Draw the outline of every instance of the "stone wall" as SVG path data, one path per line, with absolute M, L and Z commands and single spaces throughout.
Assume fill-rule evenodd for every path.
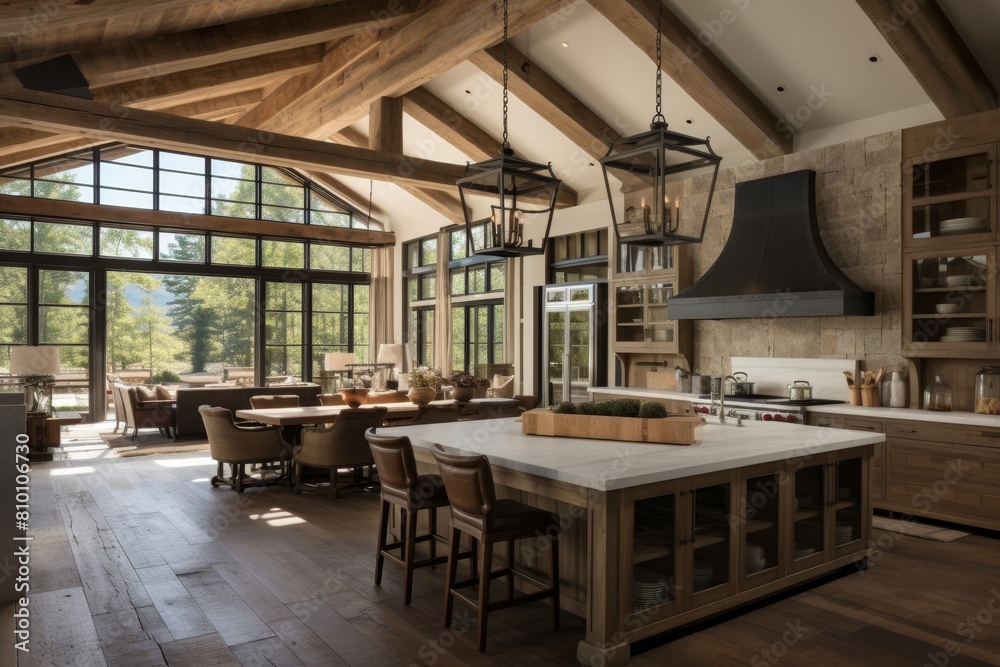
M 730 373 L 729 357 L 736 356 L 862 359 L 870 370 L 884 365 L 891 370 L 907 370 L 908 364 L 901 354 L 900 296 L 901 292 L 901 132 L 897 131 L 721 170 L 703 242 L 694 247 L 694 279 L 699 278 L 718 258 L 732 226 L 736 183 L 806 169 L 815 170 L 817 215 L 820 234 L 832 259 L 859 287 L 875 293 L 875 315 L 871 317 L 815 317 L 695 321 L 693 370 L 698 373 L 716 375 Z M 708 189 L 707 180 L 692 182 L 694 193 Z

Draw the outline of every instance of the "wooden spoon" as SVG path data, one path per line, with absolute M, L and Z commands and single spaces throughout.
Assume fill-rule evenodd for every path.
M 853 372 L 851 371 L 842 371 L 845 376 L 849 387 L 853 386 L 854 384 Z
M 880 367 L 877 371 L 874 380 L 874 384 L 878 384 L 883 376 L 883 375 L 885 371 L 885 367 Z

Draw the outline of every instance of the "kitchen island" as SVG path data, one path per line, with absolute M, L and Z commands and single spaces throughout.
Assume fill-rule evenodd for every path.
M 871 528 L 871 499 L 868 491 L 873 447 L 885 437 L 881 434 L 767 422 L 707 424 L 698 429 L 699 445 L 681 446 L 522 435 L 521 425 L 510 418 L 392 428 L 390 432 L 410 436 L 422 472 L 436 468 L 428 447 L 437 442 L 458 453 L 481 453 L 490 457 L 499 494 L 554 512 L 562 525 L 560 560 L 564 608 L 586 618 L 586 636 L 578 645 L 577 657 L 585 664 L 622 665 L 629 663 L 632 642 L 706 618 L 809 580 L 865 559 Z M 518 563 L 525 567 L 544 571 L 546 539 L 541 535 L 537 541 L 517 545 Z

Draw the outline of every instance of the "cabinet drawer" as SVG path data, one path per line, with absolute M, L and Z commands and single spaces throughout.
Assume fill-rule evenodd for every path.
M 967 515 L 1000 519 L 1000 453 L 987 449 L 944 443 L 936 445 L 894 438 L 887 444 L 888 458 L 886 469 L 886 499 L 912 506 L 915 513 L 930 512 L 937 514 Z
M 835 414 L 807 413 L 808 424 L 812 426 L 836 428 L 843 428 L 844 420 L 843 416 Z
M 1000 428 L 989 428 L 952 424 L 940 424 L 921 422 L 890 422 L 887 436 L 891 438 L 897 437 L 912 440 L 921 440 L 939 444 L 950 443 L 965 445 L 995 447 L 1000 451 Z

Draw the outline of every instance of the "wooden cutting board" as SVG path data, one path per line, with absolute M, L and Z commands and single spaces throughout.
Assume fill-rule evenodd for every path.
M 526 434 L 637 442 L 660 444 L 692 445 L 697 443 L 695 429 L 705 423 L 700 416 L 680 416 L 655 419 L 628 418 L 570 414 L 557 414 L 545 408 L 539 408 L 522 413 L 522 432 Z

